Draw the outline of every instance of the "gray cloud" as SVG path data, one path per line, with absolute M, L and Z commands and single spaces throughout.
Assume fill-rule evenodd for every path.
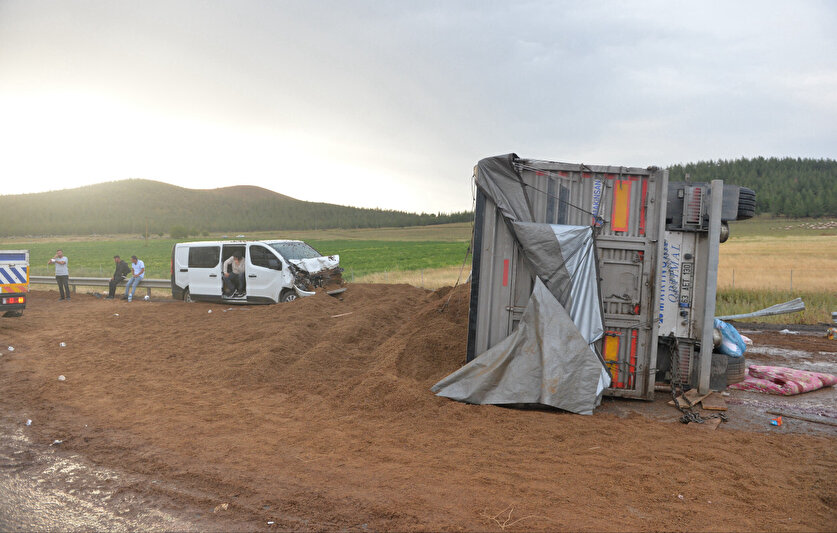
M 72 2 L 36 3 L 8 1 L 0 3 L 0 98 L 9 101 L 22 92 L 66 90 L 88 91 L 166 116 L 205 121 L 246 130 L 311 138 L 332 158 L 356 166 L 374 168 L 415 192 L 414 200 L 376 198 L 365 205 L 431 210 L 467 209 L 470 205 L 468 177 L 478 158 L 513 151 L 525 156 L 595 163 L 645 165 L 742 156 L 784 156 L 837 157 L 837 45 L 834 34 L 837 11 L 829 2 L 418 2 Z

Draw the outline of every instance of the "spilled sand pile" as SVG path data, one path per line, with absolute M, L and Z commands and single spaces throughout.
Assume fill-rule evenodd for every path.
M 725 431 L 706 432 L 678 424 L 597 413 L 592 418 L 545 410 L 519 410 L 465 405 L 433 396 L 428 387 L 464 363 L 468 308 L 468 287 L 427 292 L 413 287 L 352 284 L 341 300 L 321 295 L 282 305 L 235 307 L 198 303 L 104 301 L 85 294 L 61 303 L 54 292 L 34 292 L 23 318 L 0 321 L 0 344 L 16 348 L 0 357 L 0 409 L 8 416 L 32 419 L 31 436 L 38 441 L 64 440 L 63 449 L 149 479 L 135 487 L 139 504 L 151 506 L 173 501 L 209 510 L 226 503 L 222 512 L 248 527 L 276 527 L 289 529 L 494 530 L 524 517 L 509 530 L 679 530 L 832 529 L 835 516 L 837 442 L 834 438 Z M 514 507 L 510 521 L 498 512 Z

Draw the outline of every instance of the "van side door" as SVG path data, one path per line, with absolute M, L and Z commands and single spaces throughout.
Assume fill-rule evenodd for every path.
M 248 247 L 246 269 L 246 292 L 248 298 L 268 298 L 274 302 L 278 302 L 279 295 L 282 289 L 289 286 L 286 282 L 287 266 L 284 262 L 272 249 L 260 244 L 253 244 Z
M 220 297 L 222 293 L 221 269 L 220 254 L 222 248 L 218 245 L 199 245 L 189 247 L 188 264 L 189 290 L 192 295 L 203 296 Z

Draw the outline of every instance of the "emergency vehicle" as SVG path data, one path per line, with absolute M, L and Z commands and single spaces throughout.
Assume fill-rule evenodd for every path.
M 29 289 L 29 250 L 0 250 L 0 313 L 6 317 L 17 317 L 21 316 L 25 307 Z

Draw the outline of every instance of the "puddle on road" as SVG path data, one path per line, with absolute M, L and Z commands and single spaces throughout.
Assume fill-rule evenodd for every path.
M 837 352 L 807 351 L 760 345 L 761 346 L 749 346 L 745 353 L 748 367 L 750 364 L 774 366 L 785 366 L 796 369 L 833 374 L 837 374 Z
M 124 490 L 126 484 L 116 472 L 88 465 L 82 457 L 62 453 L 58 448 L 34 444 L 26 435 L 25 428 L 6 421 L 0 421 L 0 434 L 4 435 L 0 443 L 0 531 L 60 530 L 65 531 L 85 531 L 96 530 L 119 531 L 148 530 L 198 530 L 195 525 L 147 505 L 134 505 L 134 496 Z

